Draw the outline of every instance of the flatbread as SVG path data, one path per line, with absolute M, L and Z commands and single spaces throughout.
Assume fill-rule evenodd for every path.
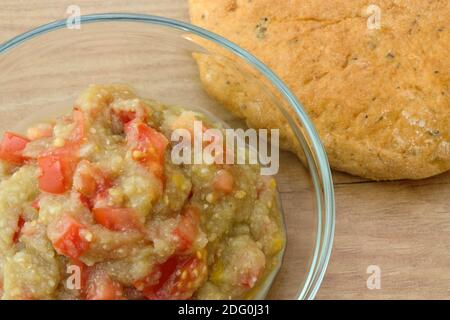
M 190 0 L 190 15 L 193 23 L 224 36 L 252 53 L 277 73 L 297 96 L 317 128 L 333 168 L 356 175 L 377 180 L 418 179 L 435 175 L 450 170 L 450 0 L 389 0 L 381 1 L 341 0 Z M 255 102 L 249 83 L 210 57 L 198 56 L 200 75 L 207 92 L 254 127 L 280 128 L 283 146 L 300 155 L 301 151 L 284 118 L 275 115 L 274 105 L 263 102 Z M 372 4 L 376 4 L 381 11 L 381 29 L 368 28 L 373 16 L 367 9 Z

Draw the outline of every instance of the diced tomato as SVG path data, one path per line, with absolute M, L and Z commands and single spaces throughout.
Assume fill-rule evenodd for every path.
M 82 141 L 86 136 L 86 126 L 83 112 L 77 108 L 74 108 L 73 115 L 73 121 L 75 126 L 68 141 L 64 147 L 55 149 L 44 153 L 38 156 L 38 164 L 41 172 L 39 178 L 39 186 L 41 191 L 56 194 L 61 194 L 67 191 L 72 185 L 74 171 L 79 160 L 76 155 L 76 151 Z
M 31 207 L 35 209 L 37 211 L 41 210 L 40 209 L 40 201 L 39 203 L 40 199 L 38 198 L 37 198 L 31 203 Z
M 39 186 L 40 190 L 45 191 L 51 193 L 59 194 L 65 192 L 67 188 L 67 183 L 65 180 L 63 172 L 62 165 L 58 157 L 49 155 L 50 156 L 46 156 L 38 158 L 38 164 L 41 171 L 39 178 Z
M 147 277 L 143 279 L 139 280 L 134 283 L 135 287 L 149 297 L 154 296 L 161 290 L 172 275 L 176 272 L 179 261 L 179 256 L 172 256 L 166 261 L 160 265 L 157 265 Z
M 111 184 L 106 175 L 97 167 L 88 161 L 83 159 L 78 165 L 74 175 L 73 184 L 74 188 L 89 201 L 93 202 L 94 197 L 100 193 L 104 193 L 107 189 L 111 187 Z
M 111 208 L 93 208 L 93 214 L 95 221 L 108 229 L 116 231 L 139 230 L 142 226 L 135 211 L 130 208 Z
M 136 118 L 136 113 L 135 111 L 119 110 L 114 110 L 115 112 L 114 111 L 115 116 L 117 116 L 121 123 L 124 125 L 133 120 Z
M 78 175 L 76 174 L 77 172 L 76 171 L 74 178 L 74 186 L 77 191 L 84 195 L 89 197 L 90 196 L 94 195 L 97 188 L 97 183 L 95 177 L 86 173 L 83 172 Z
M 111 119 L 113 131 L 119 133 L 123 133 L 127 124 L 133 121 L 138 122 L 136 121 L 145 122 L 147 119 L 147 112 L 142 106 L 138 106 L 133 109 L 128 110 L 113 108 L 111 114 Z
M 26 146 L 30 141 L 30 140 L 22 136 L 9 132 L 5 132 L 3 139 L 0 143 L 0 159 L 14 164 L 21 165 L 26 159 L 22 154 L 22 153 Z
M 40 191 L 56 194 L 61 194 L 68 190 L 72 186 L 73 175 L 77 162 L 77 158 L 71 155 L 71 152 L 62 148 L 52 151 L 52 152 L 38 157 L 38 163 L 40 170 L 40 175 L 38 179 Z
M 124 300 L 123 289 L 120 283 L 111 279 L 111 277 L 105 272 L 99 271 L 95 271 L 90 273 L 88 282 L 87 287 L 86 300 Z
M 20 215 L 18 219 L 17 226 L 17 228 L 13 236 L 13 243 L 17 243 L 18 240 L 20 236 L 22 228 L 25 223 L 25 222 L 24 218 Z
M 143 107 L 139 105 L 133 109 L 128 110 L 122 109 L 113 108 L 112 111 L 112 116 L 119 120 L 122 124 L 123 125 L 124 125 L 134 120 L 139 120 L 143 122 L 147 121 L 147 115 L 146 111 Z
M 132 151 L 133 158 L 149 168 L 158 178 L 163 179 L 164 177 L 164 156 L 168 143 L 167 138 L 161 133 L 145 124 L 139 120 L 135 120 L 128 123 L 125 127 L 125 131 L 128 145 Z
M 90 210 L 92 210 L 93 206 L 93 204 L 90 198 L 87 197 L 82 194 L 78 193 L 79 199 L 83 206 L 84 206 Z
M 82 204 L 91 211 L 95 206 L 101 207 L 106 204 L 107 204 L 109 193 L 108 194 L 108 189 L 111 185 L 109 181 L 110 180 L 106 180 L 106 183 L 102 185 L 97 185 L 95 190 L 97 191 L 91 196 L 87 196 L 81 193 L 79 193 L 79 199 Z
M 198 209 L 192 206 L 189 206 L 184 209 L 178 226 L 174 229 L 174 234 L 179 240 L 177 251 L 181 253 L 184 253 L 189 250 L 192 246 L 199 232 L 200 216 Z
M 78 259 L 89 247 L 91 239 L 89 239 L 87 235 L 93 236 L 92 235 L 87 228 L 73 217 L 69 215 L 65 214 L 58 220 L 53 222 L 49 225 L 47 230 L 48 236 L 57 252 L 70 258 L 74 259 Z
M 226 194 L 228 194 L 232 192 L 234 188 L 234 178 L 232 174 L 227 170 L 225 169 L 220 169 L 216 174 L 213 180 L 213 187 L 215 190 L 220 191 Z
M 190 299 L 195 292 L 206 280 L 207 276 L 206 251 L 202 250 L 191 256 L 172 256 L 164 263 L 155 267 L 152 271 L 149 276 L 139 281 L 135 282 L 135 287 L 139 290 L 143 292 L 147 299 L 154 300 L 167 300 Z
M 101 188 L 99 188 L 97 193 L 96 193 L 95 197 L 90 199 L 91 205 L 91 210 L 94 206 L 99 208 L 103 207 L 108 206 L 109 200 L 108 202 L 109 194 L 108 188 L 112 186 L 110 185 L 109 187 Z

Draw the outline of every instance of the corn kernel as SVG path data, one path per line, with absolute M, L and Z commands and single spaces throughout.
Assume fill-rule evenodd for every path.
M 215 201 L 215 197 L 213 193 L 209 193 L 206 197 L 206 201 L 210 203 L 213 203 Z
M 108 191 L 109 196 L 110 194 L 112 205 L 120 205 L 123 203 L 124 199 L 124 195 L 121 189 L 119 188 L 110 188 Z
M 213 283 L 217 283 L 216 284 L 220 282 L 222 277 L 223 271 L 224 270 L 223 263 L 219 260 L 215 265 L 210 277 L 210 279 Z
M 177 188 L 180 189 L 182 189 L 184 184 L 184 176 L 178 172 L 173 175 L 172 180 Z
M 86 240 L 86 241 L 91 242 L 93 238 L 93 234 L 90 231 L 83 229 L 81 231 L 80 229 L 79 235 Z
M 145 155 L 142 151 L 136 150 L 134 150 L 132 154 L 133 158 L 136 159 L 142 159 Z
M 269 187 L 272 189 L 275 189 L 277 185 L 275 179 L 271 179 L 269 183 Z
M 65 144 L 65 140 L 61 138 L 55 138 L 53 142 L 53 146 L 59 148 L 64 146 Z
M 245 191 L 241 190 L 238 190 L 235 194 L 235 198 L 240 199 L 246 198 L 244 197 L 247 195 Z
M 272 244 L 272 248 L 271 248 L 273 253 L 279 252 L 283 247 L 284 241 L 281 236 L 274 239 Z

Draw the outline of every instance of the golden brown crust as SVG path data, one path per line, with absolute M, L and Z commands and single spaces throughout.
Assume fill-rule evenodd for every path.
M 320 134 L 333 168 L 364 177 L 381 180 L 424 178 L 450 170 L 450 29 L 450 2 L 446 0 L 383 0 L 377 1 L 349 0 L 257 0 L 190 0 L 190 12 L 192 22 L 224 36 L 253 53 L 270 67 L 282 78 L 301 101 Z M 300 153 L 292 136 L 281 117 L 272 117 L 269 105 L 252 103 L 243 95 L 247 90 L 245 82 L 235 81 L 230 85 L 233 75 L 218 64 L 205 57 L 197 58 L 206 90 L 238 115 L 246 118 L 249 124 L 258 127 L 281 127 L 281 134 L 285 139 L 283 146 Z M 381 8 L 381 30 L 368 30 L 365 10 L 372 2 Z

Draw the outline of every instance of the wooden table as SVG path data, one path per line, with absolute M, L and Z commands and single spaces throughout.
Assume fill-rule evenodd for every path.
M 332 258 L 325 278 L 317 298 L 322 299 L 405 299 L 424 298 L 445 299 L 450 298 L 450 172 L 427 180 L 380 183 L 366 180 L 335 172 L 334 174 L 337 210 L 336 233 Z M 113 1 L 97 0 L 81 0 L 77 2 L 70 0 L 2 0 L 0 4 L 0 43 L 15 35 L 47 22 L 66 17 L 66 10 L 69 5 L 78 4 L 81 8 L 82 14 L 105 12 L 135 12 L 160 15 L 181 20 L 188 21 L 187 0 L 117 0 Z M 367 288 L 367 267 L 375 264 L 381 268 L 381 289 L 372 291 Z

